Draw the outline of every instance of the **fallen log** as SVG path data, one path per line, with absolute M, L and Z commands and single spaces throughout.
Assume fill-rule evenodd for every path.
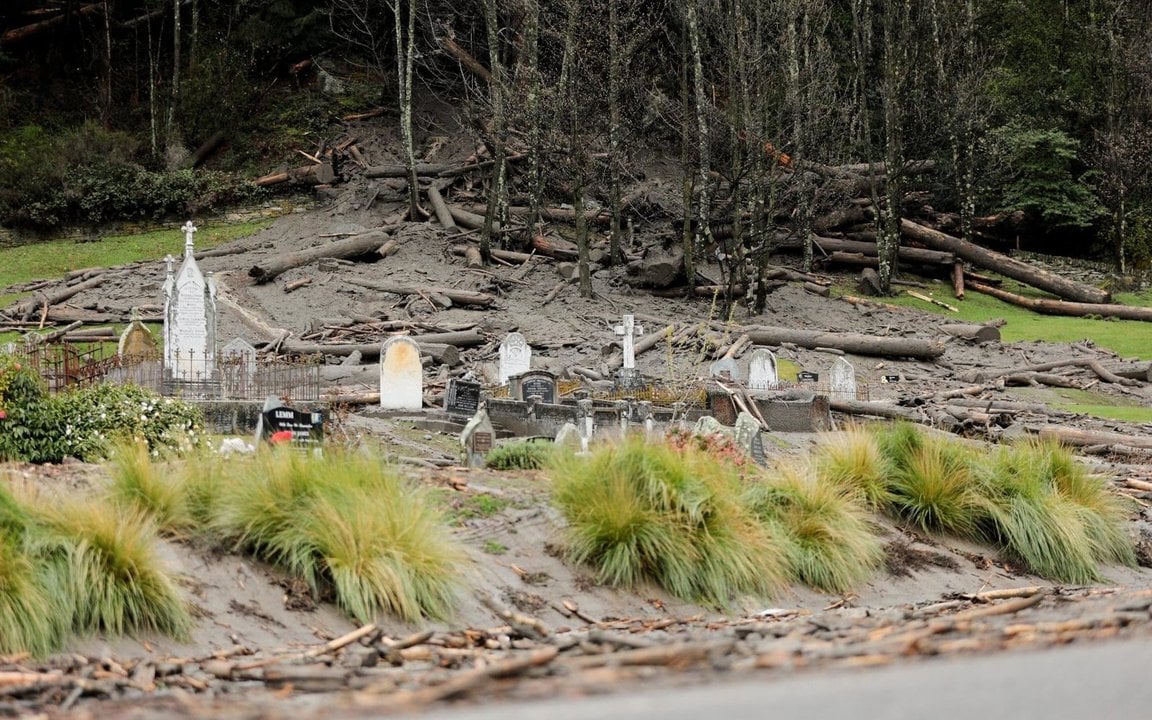
M 992 287 L 976 282 L 969 282 L 967 287 L 976 291 L 1024 308 L 1043 314 L 1081 317 L 1091 315 L 1148 322 L 1152 322 L 1152 308 L 1129 306 L 1123 305 L 1076 302 L 1043 298 L 1030 298 L 1001 289 Z
M 485 217 L 452 206 L 448 206 L 449 212 L 455 224 L 461 227 L 472 230 L 480 230 L 484 227 L 485 221 Z M 492 232 L 500 232 L 502 229 L 501 223 L 494 221 L 492 227 Z
M 944 354 L 944 346 L 940 341 L 897 337 L 873 336 L 853 333 L 814 331 L 768 326 L 749 326 L 735 331 L 747 334 L 755 345 L 777 345 L 788 343 L 811 349 L 819 347 L 839 349 L 847 353 L 870 356 L 911 357 L 922 359 L 934 359 Z
M 490 257 L 507 262 L 520 264 L 527 263 L 533 256 L 532 254 L 496 249 L 490 249 Z M 468 257 L 470 249 L 474 249 L 475 246 L 459 244 L 453 246 L 451 249 L 452 254 L 463 257 Z
M 1067 367 L 1079 367 L 1089 369 L 1105 382 L 1133 386 L 1141 384 L 1140 380 L 1116 374 L 1106 369 L 1097 360 L 1089 358 L 1069 358 L 1050 362 L 1000 370 L 984 370 L 965 373 L 964 378 L 966 382 L 981 382 L 1002 376 L 1008 376 L 1032 373 L 1042 373 L 1046 371 Z
M 812 239 L 817 248 L 827 253 L 836 252 L 856 253 L 869 257 L 878 257 L 878 251 L 875 243 L 849 240 L 844 240 L 813 235 Z M 898 259 L 903 262 L 928 265 L 954 265 L 956 254 L 950 251 L 945 251 L 906 247 L 899 247 L 898 252 Z
M 578 249 L 576 244 L 559 238 L 551 238 L 541 235 L 536 235 L 532 240 L 533 247 L 537 253 L 543 255 L 557 259 L 570 260 L 574 260 L 578 258 Z
M 334 169 L 330 163 L 325 162 L 317 164 L 294 168 L 284 171 L 268 174 L 253 181 L 256 186 L 263 187 L 289 182 L 300 185 L 325 185 L 333 183 L 337 178 Z
M 1051 425 L 1026 428 L 1043 439 L 1052 439 L 1069 446 L 1116 445 L 1124 445 L 1130 447 L 1145 449 L 1152 449 L 1152 437 L 1144 436 L 1127 435 L 1113 432 L 1088 430 L 1063 426 Z
M 319 354 L 339 356 L 347 356 L 357 352 L 365 359 L 379 358 L 382 343 L 358 344 L 333 344 L 299 343 L 284 342 L 279 352 L 288 354 L 311 355 Z M 422 356 L 430 356 L 437 362 L 441 364 L 454 365 L 459 362 L 459 347 L 449 344 L 421 341 L 414 337 L 418 344 Z
M 22 321 L 28 321 L 32 314 L 43 308 L 49 308 L 63 302 L 84 291 L 98 287 L 105 281 L 107 275 L 103 273 L 84 281 L 67 287 L 49 294 L 39 293 L 30 298 L 16 304 L 7 309 L 6 313 L 13 317 L 17 317 Z
M 904 218 L 901 222 L 901 234 L 935 249 L 952 253 L 958 257 L 985 269 L 989 269 L 1071 301 L 1099 304 L 1112 302 L 1110 292 L 1070 280 L 1045 270 L 911 221 Z
M 494 296 L 479 292 L 452 288 L 426 288 L 388 283 L 374 283 L 351 279 L 344 279 L 347 283 L 375 291 L 401 295 L 426 295 L 431 294 L 438 295 L 451 300 L 453 304 L 481 307 L 489 307 L 497 300 Z
M 871 401 L 847 400 L 829 398 L 829 406 L 831 410 L 847 414 L 861 416 L 871 416 L 897 420 L 905 420 L 915 422 L 922 422 L 923 418 L 921 414 L 912 409 L 888 403 Z
M 0 44 L 8 45 L 19 42 L 62 23 L 73 20 L 73 16 L 82 16 L 98 12 L 107 7 L 99 3 L 87 4 L 74 9 L 74 5 L 67 6 L 71 10 L 66 10 L 44 20 L 8 30 L 0 38 Z
M 964 267 L 962 262 L 958 260 L 954 262 L 952 272 L 952 280 L 954 297 L 959 300 L 965 299 Z
M 575 223 L 575 210 L 570 208 L 560 208 L 542 207 L 538 209 L 540 219 L 556 222 Z M 585 220 L 589 225 L 608 226 L 611 222 L 611 214 L 603 213 L 585 213 Z M 510 217 L 527 218 L 531 213 L 531 208 L 523 206 L 509 206 L 507 210 Z M 476 205 L 471 208 L 472 212 L 486 213 L 486 208 Z
M 347 259 L 377 253 L 378 249 L 388 240 L 387 233 L 399 226 L 391 226 L 351 236 L 344 239 L 292 253 L 275 256 L 249 269 L 248 275 L 254 278 L 259 285 L 269 282 L 282 273 L 290 269 L 303 266 L 324 258 L 336 258 Z
M 445 201 L 438 188 L 433 184 L 427 188 L 426 193 L 436 218 L 443 228 L 450 230 L 456 228 L 456 225 Z
M 1001 334 L 998 328 L 991 325 L 958 323 L 938 326 L 941 331 L 950 336 L 975 342 L 1001 342 Z

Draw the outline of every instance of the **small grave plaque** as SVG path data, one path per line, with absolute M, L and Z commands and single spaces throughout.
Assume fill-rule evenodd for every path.
M 819 382 L 819 373 L 808 371 L 799 371 L 797 374 L 797 381 L 800 383 L 814 383 Z
M 263 411 L 261 419 L 261 430 L 262 440 L 271 444 L 290 444 L 304 447 L 318 445 L 323 442 L 323 413 L 297 410 L 286 406 L 279 406 Z
M 883 383 L 897 383 L 901 382 L 901 375 L 885 375 L 881 377 Z
M 538 370 L 524 373 L 512 380 L 513 384 L 519 388 L 519 400 L 526 400 L 530 397 L 537 396 L 541 397 L 541 402 L 551 404 L 556 403 L 556 380 L 554 375 L 546 371 Z
M 706 390 L 709 411 L 715 419 L 725 426 L 731 426 L 735 424 L 737 417 L 737 410 L 730 394 L 724 389 L 714 385 Z
M 479 408 L 482 384 L 456 379 L 450 379 L 445 395 L 445 411 L 450 414 L 472 416 Z
M 486 455 L 493 447 L 495 435 L 495 431 L 485 410 L 481 409 L 470 419 L 461 434 L 461 441 L 464 447 L 469 467 L 484 467 L 486 460 Z

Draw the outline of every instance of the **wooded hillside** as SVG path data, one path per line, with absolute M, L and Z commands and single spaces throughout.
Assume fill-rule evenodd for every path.
M 611 241 L 608 260 L 622 260 L 629 221 L 670 215 L 688 279 L 700 252 L 716 253 L 741 274 L 749 264 L 764 270 L 768 248 L 796 242 L 811 262 L 814 234 L 836 229 L 843 238 L 875 240 L 878 283 L 887 289 L 897 265 L 902 220 L 912 215 L 963 240 L 1110 257 L 1121 272 L 1152 258 L 1152 4 L 1142 0 L 1102 0 L 1089 4 L 1057 0 L 663 0 L 389 0 L 8 0 L 0 10 L 0 223 L 36 227 L 103 220 L 243 197 L 248 190 L 207 169 L 259 175 L 276 166 L 314 165 L 346 132 L 340 118 L 380 116 L 399 130 L 397 164 L 409 179 L 412 213 L 423 213 L 417 153 L 438 130 L 420 111 L 433 105 L 455 109 L 482 149 L 482 257 L 490 255 L 495 226 L 521 208 L 522 244 L 529 244 L 543 207 L 570 204 L 580 253 L 587 254 L 587 222 L 602 219 Z M 641 159 L 655 155 L 675 161 L 677 207 L 659 201 L 644 183 Z

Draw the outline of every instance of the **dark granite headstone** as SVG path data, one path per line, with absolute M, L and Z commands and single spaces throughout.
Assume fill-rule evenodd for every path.
M 455 415 L 473 416 L 479 408 L 482 388 L 482 384 L 456 379 L 450 379 L 445 393 L 444 406 L 445 412 Z
M 762 436 L 758 431 L 752 438 L 749 449 L 750 455 L 756 464 L 763 467 L 767 465 L 767 459 Z
M 323 441 L 323 424 L 324 420 L 322 412 L 299 411 L 285 406 L 278 406 L 266 410 L 261 414 L 261 439 L 272 444 L 290 443 L 299 446 L 320 445 Z
M 706 391 L 709 413 L 719 421 L 722 425 L 730 427 L 736 423 L 738 412 L 730 394 L 722 388 L 716 387 L 711 387 Z
M 556 380 L 553 374 L 547 371 L 533 370 L 524 373 L 512 379 L 512 382 L 518 390 L 520 400 L 525 400 L 536 395 L 541 398 L 540 402 L 551 404 L 556 403 Z

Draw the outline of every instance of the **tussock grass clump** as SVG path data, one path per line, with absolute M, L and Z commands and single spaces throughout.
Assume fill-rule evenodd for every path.
M 186 638 L 192 623 L 188 608 L 181 596 L 174 581 L 157 554 L 158 538 L 154 524 L 142 513 L 107 503 L 75 501 L 39 501 L 34 509 L 42 526 L 35 539 L 35 551 L 47 564 L 47 582 L 50 592 L 71 608 L 72 630 L 82 634 L 104 631 L 115 635 L 147 631 L 156 631 L 180 639 Z
M 882 448 L 874 434 L 859 426 L 854 426 L 841 433 L 829 433 L 821 437 L 813 456 L 816 471 L 822 479 L 836 486 L 859 493 L 871 509 L 878 510 L 887 506 L 894 499 L 888 482 L 895 469 L 894 465 Z
M 31 652 L 36 655 L 44 655 L 57 648 L 64 629 L 55 607 L 44 586 L 42 571 L 26 551 L 28 516 L 1 484 L 0 487 L 0 653 Z
M 599 582 L 628 587 L 650 578 L 678 598 L 723 606 L 739 594 L 768 595 L 782 587 L 787 572 L 781 561 L 781 544 L 747 506 L 741 479 L 734 467 L 694 447 L 678 448 L 631 439 L 615 445 L 602 445 L 586 456 L 555 454 L 550 465 L 555 502 L 568 521 L 568 553 L 572 560 L 594 566 Z
M 329 586 L 334 590 L 338 604 L 358 620 L 368 623 L 384 612 L 412 621 L 423 617 L 446 618 L 454 606 L 464 551 L 451 536 L 443 515 L 425 490 L 397 475 L 375 456 L 329 452 L 319 458 L 287 449 L 257 453 L 220 489 L 221 496 L 215 507 L 214 526 L 240 546 L 304 579 L 316 595 Z
M 112 481 L 108 492 L 113 501 L 152 518 L 160 528 L 170 533 L 178 533 L 193 527 L 196 523 L 189 510 L 188 501 L 178 478 L 169 473 L 166 469 L 153 463 L 147 444 L 140 441 L 119 443 L 114 446 L 111 458 L 111 469 Z
M 530 470 L 540 469 L 546 466 L 552 453 L 558 450 L 550 440 L 526 440 L 508 443 L 495 448 L 486 456 L 486 463 L 487 467 L 499 470 L 525 469 Z
M 907 442 L 905 432 L 901 430 L 889 437 L 897 442 L 888 446 L 895 456 L 896 472 L 891 476 L 892 508 L 897 516 L 926 532 L 949 532 L 964 536 L 973 536 L 979 527 L 983 506 L 970 471 L 971 455 L 960 445 L 950 440 L 933 436 L 923 436 L 912 442 Z
M 1047 577 L 1067 582 L 1086 583 L 1100 580 L 1099 562 L 1135 563 L 1134 549 L 1122 526 L 1124 511 L 1121 499 L 1109 493 L 1105 485 L 1078 464 L 1067 449 L 1048 441 L 1029 441 L 1003 448 L 978 467 L 977 472 L 986 500 L 989 519 L 989 533 L 1033 570 Z
M 808 466 L 796 463 L 780 463 L 749 488 L 750 505 L 761 519 L 778 529 L 778 535 L 785 543 L 785 555 L 790 573 L 795 579 L 817 589 L 829 592 L 845 592 L 863 580 L 880 564 L 884 555 L 882 545 L 869 520 L 863 497 L 852 485 L 842 485 L 826 478 Z

